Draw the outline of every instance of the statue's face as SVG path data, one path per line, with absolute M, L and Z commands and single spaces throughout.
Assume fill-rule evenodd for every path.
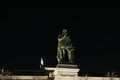
M 63 33 L 67 33 L 67 30 L 65 29 L 63 29 Z

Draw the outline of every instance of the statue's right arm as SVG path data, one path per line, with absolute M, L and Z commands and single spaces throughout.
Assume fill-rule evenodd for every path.
M 58 41 L 62 41 L 66 36 L 65 35 L 61 38 L 58 37 Z

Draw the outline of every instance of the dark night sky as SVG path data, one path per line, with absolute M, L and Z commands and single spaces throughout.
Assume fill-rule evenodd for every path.
M 0 34 L 1 32 L 0 45 L 0 66 L 5 65 L 7 69 L 39 69 L 39 61 L 41 56 L 44 60 L 46 66 L 56 67 L 57 63 L 56 55 L 57 51 L 57 36 L 61 31 L 64 27 L 65 28 L 67 29 L 72 40 L 73 44 L 75 47 L 74 56 L 75 54 L 75 59 L 74 61 L 78 66 L 81 70 L 81 73 L 105 73 L 108 71 L 120 71 L 120 39 L 120 30 L 117 28 L 120 26 L 119 21 L 120 23 L 120 14 L 119 9 L 115 8 L 105 8 L 105 6 L 101 5 L 97 5 L 91 8 L 11 8 L 5 9 L 6 12 L 2 11 L 5 12 L 0 16 L 2 16 L 1 21 L 1 26 L 2 28 Z

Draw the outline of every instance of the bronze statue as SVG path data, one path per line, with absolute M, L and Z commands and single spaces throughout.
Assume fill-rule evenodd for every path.
M 59 36 L 58 34 L 58 44 L 57 51 L 58 49 L 57 56 L 58 63 L 65 63 L 63 62 L 69 63 L 73 63 L 73 60 L 74 56 L 73 55 L 74 47 L 71 43 L 71 40 L 67 33 L 67 30 L 65 29 L 64 28 L 62 32 Z M 65 55 L 67 54 L 67 59 L 69 60 L 65 61 L 66 57 Z

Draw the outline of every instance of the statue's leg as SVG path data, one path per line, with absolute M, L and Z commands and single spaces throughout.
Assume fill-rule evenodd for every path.
M 63 55 L 64 58 L 65 56 L 65 51 L 66 50 L 62 49 Z
M 59 53 L 60 51 L 60 58 L 62 61 L 62 50 L 60 49 Z
M 57 52 L 57 59 L 58 63 L 60 63 L 59 52 Z
M 67 49 L 69 62 L 72 63 L 73 62 L 72 57 L 72 53 L 68 47 Z
M 61 56 L 62 54 L 61 55 L 61 51 L 62 50 L 58 49 L 57 56 L 58 63 L 60 63 L 62 58 Z
M 68 48 L 67 49 L 68 55 L 67 53 L 68 57 L 68 63 L 70 60 L 70 55 L 71 57 L 70 52 Z

